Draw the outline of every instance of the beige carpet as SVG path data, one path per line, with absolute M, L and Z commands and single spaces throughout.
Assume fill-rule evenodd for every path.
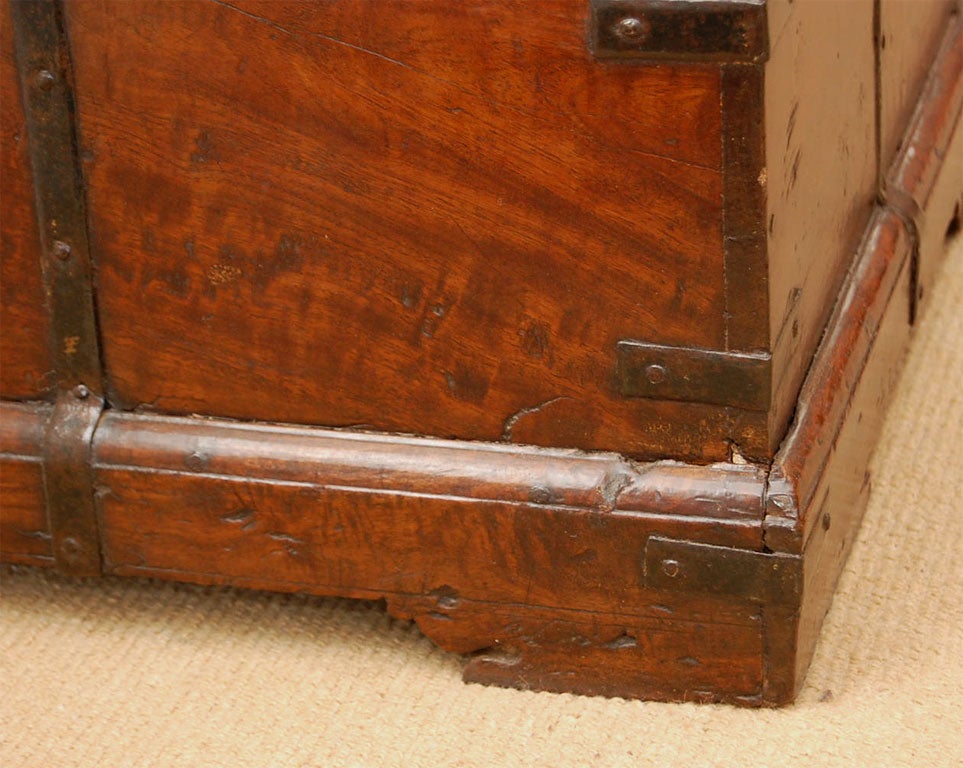
M 687 766 L 958 766 L 963 764 L 963 304 L 963 240 L 958 240 L 912 351 L 876 460 L 872 503 L 826 624 L 803 692 L 796 706 L 780 711 L 750 711 L 721 706 L 671 705 L 519 692 L 461 684 L 459 659 L 438 651 L 410 625 L 390 619 L 368 604 L 108 579 L 84 584 L 29 570 L 3 574 L 0 624 L 0 767 L 28 766 L 517 766 L 620 765 Z

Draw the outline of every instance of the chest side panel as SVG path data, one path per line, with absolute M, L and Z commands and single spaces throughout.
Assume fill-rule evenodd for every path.
M 872 0 L 852 0 L 848 2 L 797 2 L 769 17 L 780 25 L 773 35 L 771 57 L 766 69 L 765 102 L 768 212 L 767 216 L 773 392 L 771 433 L 778 439 L 784 434 L 802 382 L 876 198 L 876 106 Z M 770 9 L 786 4 L 772 2 Z
M 882 0 L 879 10 L 879 37 L 877 43 L 879 50 L 880 126 L 880 179 L 884 176 L 894 160 L 923 86 L 929 67 L 935 56 L 949 17 L 956 4 L 953 0 Z
M 121 406 L 333 425 L 353 425 L 467 438 L 520 439 L 523 431 L 538 442 L 661 452 L 665 440 L 644 429 L 683 409 L 684 452 L 723 452 L 724 409 L 625 399 L 617 394 L 614 378 L 615 344 L 622 337 L 719 349 L 724 333 L 719 69 L 714 66 L 632 65 L 595 61 L 586 46 L 588 4 L 580 0 L 512 4 L 344 0 L 327 3 L 84 2 L 67 5 L 98 276 L 105 357 L 113 398 Z M 549 408 L 534 426 L 528 415 Z

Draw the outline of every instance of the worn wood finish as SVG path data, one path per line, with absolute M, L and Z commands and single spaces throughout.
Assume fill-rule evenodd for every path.
M 24 116 L 17 79 L 12 26 L 9 19 L 8 0 L 0 4 L 0 178 L 3 184 L 0 199 L 0 326 L 0 397 L 7 399 L 42 399 L 50 396 L 54 385 L 53 366 L 48 345 L 49 325 L 41 275 L 40 242 L 34 206 L 32 182 Z
M 910 337 L 911 270 L 905 241 L 899 241 L 895 245 L 905 251 L 896 258 L 903 263 L 886 312 L 875 331 L 875 343 L 850 402 L 847 416 L 839 431 L 808 509 L 801 514 L 810 524 L 810 531 L 803 552 L 804 598 L 798 618 L 794 687 L 797 691 L 802 684 L 813 654 L 823 620 L 830 606 L 837 583 L 856 537 L 872 487 L 869 463 L 880 434 L 886 412 L 899 379 L 901 365 Z
M 0 562 L 45 566 L 54 565 L 49 524 L 45 511 L 42 464 L 46 423 L 53 408 L 45 404 L 20 404 L 0 401 Z
M 613 383 L 615 342 L 624 337 L 723 349 L 726 301 L 723 269 L 720 80 L 719 67 L 670 65 L 641 67 L 594 61 L 585 45 L 586 2 L 569 0 L 501 6 L 475 1 L 454 15 L 447 0 L 379 4 L 353 0 L 336 3 L 67 3 L 69 26 L 77 69 L 77 99 L 97 251 L 106 362 L 113 403 L 164 410 L 495 440 L 502 439 L 709 461 L 727 458 L 727 440 L 737 439 L 751 456 L 768 453 L 765 418 L 698 404 L 668 404 L 618 396 Z M 196 43 L 198 29 L 217 29 L 216 51 Z M 149 324 L 129 322 L 145 310 L 155 319 Z M 123 77 L 103 78 L 102 60 Z
M 767 322 L 770 300 L 769 266 L 767 262 L 766 202 L 767 169 L 765 151 L 765 81 L 770 75 L 761 65 L 731 64 L 723 67 L 721 89 L 723 103 L 724 219 L 726 314 L 724 349 L 729 350 L 749 351 L 771 350 L 770 329 Z M 778 436 L 767 434 L 767 458 Z M 771 403 L 771 395 L 766 402 L 767 410 Z M 748 449 L 758 456 L 758 449 Z M 767 366 L 771 372 L 771 359 Z
M 812 503 L 834 450 L 838 434 L 851 414 L 852 397 L 877 346 L 876 342 L 881 321 L 900 304 L 892 298 L 903 274 L 908 274 L 912 242 L 910 234 L 895 213 L 879 209 L 867 232 L 857 263 L 848 280 L 801 394 L 796 417 L 788 435 L 775 459 L 769 480 L 767 499 L 767 546 L 776 551 L 799 552 L 817 522 Z M 867 445 L 871 446 L 873 434 L 868 433 Z M 904 319 L 908 325 L 910 317 L 908 307 Z
M 191 471 L 235 477 L 257 476 L 295 483 L 308 480 L 332 486 L 471 499 L 563 505 L 707 520 L 714 519 L 752 525 L 762 520 L 762 499 L 759 487 L 764 473 L 756 466 L 727 464 L 696 466 L 672 462 L 636 464 L 617 455 L 375 435 L 302 428 L 128 414 L 113 411 L 104 414 L 95 447 L 95 464 L 99 467 L 144 466 L 163 472 Z M 752 547 L 752 535 L 716 543 Z
M 634 466 L 615 456 L 343 434 L 323 431 L 115 414 L 106 414 L 95 439 L 94 461 L 106 572 L 386 600 L 391 612 L 415 620 L 440 646 L 463 653 L 491 649 L 470 665 L 470 678 L 596 693 L 729 700 L 738 696 L 761 697 L 761 641 L 758 609 L 744 601 L 673 594 L 644 588 L 641 559 L 647 537 L 657 534 L 685 540 L 698 536 L 722 546 L 761 547 L 762 473 L 755 467 Z M 566 669 L 564 682 L 548 683 L 559 668 Z
M 468 655 L 465 679 L 517 687 L 663 699 L 782 705 L 798 690 L 870 488 L 866 467 L 912 326 L 917 299 L 963 185 L 958 153 L 963 76 L 960 21 L 950 24 L 886 186 L 886 203 L 874 206 L 884 130 L 904 95 L 885 105 L 873 77 L 889 65 L 922 83 L 905 34 L 887 61 L 872 35 L 893 22 L 870 0 L 835 6 L 774 0 L 765 6 L 766 29 L 725 22 L 688 64 L 664 60 L 687 17 L 710 24 L 713 4 L 672 8 L 652 39 L 633 38 L 651 20 L 627 19 L 630 38 L 588 25 L 589 8 L 618 20 L 650 6 L 574 0 L 514 4 L 380 1 L 377 15 L 369 2 L 67 2 L 65 17 L 78 69 L 76 94 L 103 322 L 107 402 L 83 385 L 63 352 L 53 358 L 59 390 L 55 403 L 0 403 L 0 560 L 95 572 L 383 600 L 393 615 L 412 620 L 444 649 Z M 90 274 L 70 269 L 46 275 L 55 342 L 74 299 L 89 299 Z M 55 230 L 57 200 L 82 211 L 84 200 L 40 181 L 38 219 Z M 761 24 L 761 5 L 734 3 L 722 10 L 734 14 Z M 11 250 L 2 276 L 26 274 L 26 252 Z M 655 399 L 673 381 L 687 402 Z M 49 158 L 32 131 L 34 169 Z M 770 464 L 791 412 L 795 420 Z
M 873 35 L 874 0 L 803 2 L 775 3 L 772 53 L 766 69 L 765 94 L 766 173 L 770 328 L 773 386 L 769 433 L 779 442 L 795 409 L 800 387 L 875 203 L 877 188 L 875 152 L 875 59 Z
M 956 0 L 882 0 L 878 5 L 877 32 L 878 71 L 879 145 L 879 177 L 882 182 L 895 160 L 917 104 L 920 100 L 930 64 L 937 57 L 937 53 L 954 11 L 959 5 Z
M 900 363 L 910 337 L 912 240 L 900 217 L 892 211 L 878 211 L 862 244 L 860 257 L 802 392 L 800 413 L 773 466 L 767 492 L 766 544 L 770 549 L 803 553 L 803 598 L 798 611 L 781 624 L 783 658 L 778 665 L 788 697 L 794 695 L 802 683 L 812 655 L 820 627 L 861 520 L 870 489 L 869 462 L 891 396 L 898 380 Z
M 963 202 L 963 132 L 960 128 L 960 116 L 963 111 L 963 20 L 957 14 L 946 28 L 934 67 L 925 83 L 921 100 L 908 130 L 905 143 L 887 175 L 885 192 L 888 202 L 905 217 L 912 227 L 918 241 L 914 279 L 917 306 L 925 306 L 927 295 L 936 277 L 948 234 L 959 227 L 961 206 Z

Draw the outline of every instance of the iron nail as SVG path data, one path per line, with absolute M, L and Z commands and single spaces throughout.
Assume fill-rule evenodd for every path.
M 677 576 L 680 570 L 680 564 L 677 560 L 671 559 L 666 559 L 662 561 L 662 569 L 664 574 L 672 579 Z
M 78 539 L 73 536 L 68 536 L 63 539 L 60 546 L 61 554 L 69 561 L 76 561 L 80 556 L 82 548 Z
M 76 398 L 81 399 L 86 399 L 90 393 L 88 388 L 84 384 L 80 384 L 75 386 L 73 390 L 73 394 Z
M 53 247 L 53 253 L 55 257 L 62 261 L 67 260 L 71 254 L 71 248 L 69 244 L 59 240 L 54 242 Z
M 645 372 L 648 381 L 652 384 L 658 384 L 664 382 L 667 377 L 667 371 L 663 366 L 656 364 L 652 364 L 646 367 Z
M 52 72 L 46 69 L 41 69 L 35 73 L 33 80 L 35 86 L 42 91 L 49 91 L 53 86 L 56 79 Z
M 639 42 L 645 39 L 648 35 L 651 28 L 649 23 L 642 18 L 636 17 L 624 17 L 617 22 L 614 27 L 614 32 L 617 37 L 626 41 Z

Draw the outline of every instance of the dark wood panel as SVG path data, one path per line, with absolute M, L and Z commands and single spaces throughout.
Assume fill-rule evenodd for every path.
M 749 351 L 770 350 L 769 306 L 770 302 L 766 221 L 766 180 L 768 173 L 766 152 L 765 95 L 766 70 L 763 66 L 734 64 L 722 68 L 724 195 L 724 220 L 726 311 L 725 348 L 729 350 Z
M 45 511 L 42 470 L 40 461 L 27 461 L 0 454 L 0 562 L 27 565 L 50 566 L 54 564 L 51 537 Z
M 741 531 L 750 526 L 706 526 L 705 521 L 555 508 L 551 506 L 405 494 L 172 473 L 105 468 L 97 470 L 105 573 L 203 579 L 272 589 L 369 598 L 398 594 L 418 595 L 448 586 L 469 599 L 617 613 L 660 615 L 655 605 L 665 598 L 643 588 L 639 560 L 646 535 L 654 531 L 683 539 L 701 527 Z
M 45 512 L 42 471 L 40 461 L 27 461 L 0 455 L 0 562 L 26 565 L 53 566 L 52 540 Z
M 0 397 L 11 399 L 41 399 L 49 396 L 55 383 L 49 346 L 49 319 L 46 312 L 40 260 L 40 243 L 35 212 L 25 122 L 19 88 L 10 17 L 9 0 L 0 1 L 0 140 L 0 178 L 3 182 L 0 197 L 0 325 Z
M 88 178 L 111 398 L 121 406 L 337 426 L 366 425 L 382 430 L 620 450 L 639 456 L 672 454 L 704 461 L 726 458 L 728 439 L 747 443 L 746 452 L 765 455 L 769 440 L 758 417 L 728 416 L 723 409 L 624 400 L 614 391 L 614 342 L 624 337 L 719 348 L 724 340 L 720 88 L 718 67 L 630 65 L 593 61 L 585 45 L 586 2 L 573 0 L 497 5 L 485 2 L 382 3 L 376 15 L 363 0 L 327 3 L 82 2 L 66 6 L 78 78 L 78 105 Z

